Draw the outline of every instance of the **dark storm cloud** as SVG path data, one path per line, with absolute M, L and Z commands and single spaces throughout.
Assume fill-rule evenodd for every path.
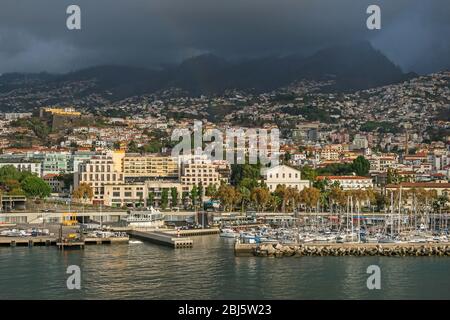
M 184 58 L 207 52 L 230 58 L 239 58 L 298 52 L 306 54 L 319 48 L 350 40 L 367 39 L 406 70 L 425 72 L 449 66 L 449 28 L 450 2 L 445 0 L 432 0 L 428 1 L 412 0 L 379 1 L 371 0 L 137 0 L 1 0 L 0 11 L 0 72 L 15 71 L 65 71 L 98 64 L 129 64 L 153 67 L 163 64 L 177 62 Z M 70 31 L 65 28 L 66 9 L 69 4 L 78 4 L 82 11 L 82 31 Z M 366 27 L 366 9 L 369 4 L 380 4 L 382 11 L 382 31 L 369 31 Z

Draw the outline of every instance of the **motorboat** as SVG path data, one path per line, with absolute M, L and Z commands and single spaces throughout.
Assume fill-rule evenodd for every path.
M 145 228 L 156 228 L 164 226 L 164 215 L 160 211 L 151 207 L 141 210 L 130 210 L 127 217 L 124 219 L 130 227 L 131 226 Z
M 234 238 L 239 237 L 239 234 L 237 232 L 230 228 L 223 228 L 225 229 L 221 229 L 220 232 L 219 236 L 225 238 Z

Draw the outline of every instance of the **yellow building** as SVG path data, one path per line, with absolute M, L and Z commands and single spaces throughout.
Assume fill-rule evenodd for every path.
M 136 156 L 128 155 L 123 158 L 123 172 L 126 180 L 133 180 L 131 181 L 154 179 L 178 179 L 178 165 L 177 160 L 171 157 L 165 156 L 145 155 L 147 156 Z

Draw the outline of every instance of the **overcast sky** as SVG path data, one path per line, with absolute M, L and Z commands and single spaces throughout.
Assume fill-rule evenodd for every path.
M 100 64 L 119 64 L 155 67 L 165 64 L 178 62 L 182 59 L 204 53 L 213 53 L 226 58 L 232 59 L 298 52 L 309 53 L 320 48 L 347 41 L 366 39 L 406 71 L 425 73 L 450 68 L 450 1 L 445 0 L 278 0 L 20 0 L 0 0 L 0 73 L 15 71 L 35 72 L 40 71 L 63 72 Z M 69 31 L 66 27 L 66 8 L 71 4 L 78 4 L 82 11 L 82 31 Z M 381 6 L 382 29 L 373 31 L 366 29 L 366 7 L 371 4 L 377 4 Z

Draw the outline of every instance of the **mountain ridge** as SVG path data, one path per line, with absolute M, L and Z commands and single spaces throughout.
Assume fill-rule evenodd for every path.
M 229 89 L 244 90 L 257 93 L 271 91 L 303 79 L 314 80 L 334 79 L 334 84 L 324 88 L 325 91 L 353 91 L 401 82 L 409 79 L 416 74 L 406 74 L 379 51 L 375 49 L 367 42 L 353 42 L 353 43 L 324 48 L 308 56 L 293 54 L 285 56 L 274 56 L 231 62 L 213 54 L 206 54 L 186 59 L 178 65 L 157 70 L 143 67 L 135 67 L 120 65 L 106 65 L 90 67 L 58 75 L 46 73 L 32 74 L 11 73 L 0 75 L 0 92 L 20 88 L 20 82 L 26 79 L 35 85 L 51 85 L 59 88 L 65 84 L 80 81 L 93 81 L 93 86 L 81 94 L 86 94 L 107 92 L 112 100 L 119 100 L 131 96 L 153 93 L 170 88 L 179 88 L 193 95 L 218 95 Z

